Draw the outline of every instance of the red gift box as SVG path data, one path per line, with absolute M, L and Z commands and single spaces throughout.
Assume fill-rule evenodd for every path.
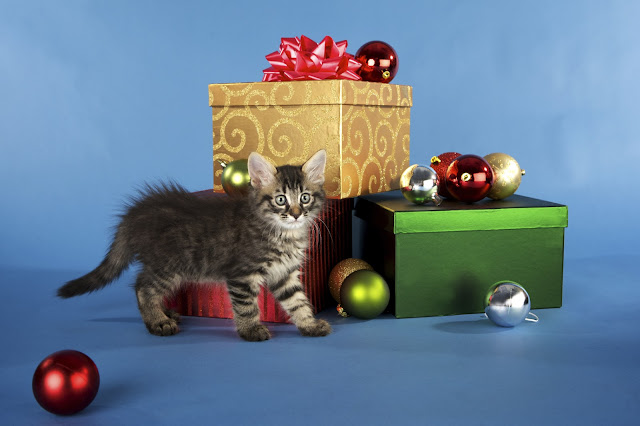
M 306 253 L 306 259 L 301 269 L 301 279 L 305 292 L 316 312 L 325 308 L 332 299 L 328 290 L 328 277 L 332 268 L 343 259 L 351 257 L 352 251 L 352 222 L 353 199 L 327 199 L 319 218 L 317 230 L 313 226 L 309 233 L 309 246 Z M 182 315 L 221 318 L 234 318 L 225 283 L 208 283 L 202 284 L 186 283 L 174 298 L 167 305 Z M 270 293 L 263 288 L 258 299 L 261 312 L 261 320 L 267 322 L 288 322 L 288 316 Z M 196 193 L 201 196 L 227 196 L 208 190 Z

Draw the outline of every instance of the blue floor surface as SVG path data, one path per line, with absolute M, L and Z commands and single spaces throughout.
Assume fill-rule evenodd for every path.
M 184 317 L 180 334 L 166 338 L 149 335 L 141 321 L 131 287 L 132 271 L 101 292 L 63 301 L 52 296 L 58 285 L 87 271 L 1 270 L 0 274 L 6 322 L 0 355 L 0 425 L 214 424 L 219 425 L 599 425 L 638 424 L 640 417 L 640 290 L 639 257 L 567 260 L 565 267 L 564 307 L 537 311 L 540 323 L 524 323 L 512 329 L 497 328 L 480 315 L 407 319 L 396 319 L 388 315 L 369 321 L 338 317 L 332 308 L 319 314 L 334 326 L 334 333 L 324 338 L 303 338 L 292 325 L 269 324 L 273 339 L 259 343 L 243 342 L 235 333 L 231 320 Z M 87 409 L 71 417 L 59 417 L 42 410 L 32 395 L 31 380 L 35 368 L 46 355 L 62 349 L 76 349 L 92 357 L 101 372 L 99 395 Z

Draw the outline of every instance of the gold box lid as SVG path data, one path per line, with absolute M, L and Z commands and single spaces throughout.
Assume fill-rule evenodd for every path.
M 243 83 L 209 84 L 209 103 L 210 107 L 253 106 L 320 105 L 352 105 L 412 107 L 412 87 L 405 85 L 345 80 L 321 80 L 316 81 L 259 82 Z

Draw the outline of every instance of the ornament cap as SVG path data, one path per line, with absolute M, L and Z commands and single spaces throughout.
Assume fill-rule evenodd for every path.
M 223 169 L 227 167 L 227 163 L 226 162 L 222 160 L 218 160 L 218 161 L 220 165 Z
M 521 170 L 521 175 L 524 176 L 526 174 L 524 169 Z
M 348 317 L 349 317 L 349 315 L 339 303 L 336 308 L 337 311 L 340 316 L 345 318 Z
M 431 164 L 438 164 L 442 161 L 441 160 L 438 156 L 432 156 L 430 162 L 431 160 Z

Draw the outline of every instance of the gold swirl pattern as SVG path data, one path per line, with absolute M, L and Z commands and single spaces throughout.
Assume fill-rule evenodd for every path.
M 253 150 L 261 152 L 264 145 L 264 134 L 262 130 L 262 125 L 258 118 L 251 114 L 246 113 L 248 109 L 233 107 L 229 113 L 223 118 L 219 124 L 219 128 L 216 130 L 216 122 L 214 121 L 213 139 L 214 159 L 216 159 L 215 155 L 215 151 L 231 153 L 238 153 L 247 149 L 247 139 L 246 134 L 248 131 L 257 134 L 252 140 Z M 239 139 L 235 146 L 229 142 Z M 230 138 L 227 137 L 227 128 L 230 128 Z M 216 143 L 216 133 L 219 139 Z
M 256 90 L 258 89 L 252 91 L 246 96 L 244 106 L 246 107 L 244 108 L 255 107 L 260 111 L 264 111 L 269 108 L 269 104 L 268 99 L 266 93 L 262 90 Z M 262 102 L 260 102 L 259 98 L 262 98 Z M 259 99 L 252 100 L 257 97 Z
M 293 141 L 301 142 L 304 148 L 301 153 L 302 158 L 309 156 L 309 133 L 302 124 L 298 121 L 286 117 L 278 120 L 270 127 L 267 137 L 267 146 L 271 155 L 278 159 L 282 158 L 287 159 L 292 162 L 299 162 L 301 158 L 289 158 L 293 149 Z M 287 126 L 292 130 L 286 131 L 281 128 Z M 284 145 L 280 149 L 276 146 L 275 139 L 279 145 Z M 280 136 L 273 136 L 278 132 Z
M 301 105 L 306 105 L 309 101 L 308 91 L 305 91 L 306 95 L 304 99 L 300 100 L 294 100 L 295 90 L 292 82 L 286 82 L 281 85 L 275 85 L 272 89 L 270 95 L 270 103 L 276 110 L 279 113 L 283 116 L 290 117 L 294 117 L 298 115 L 302 112 L 302 108 L 293 108 L 289 107 L 290 104 L 297 101 Z M 282 89 L 286 89 L 288 91 L 284 94 Z
M 379 158 L 384 158 L 385 153 L 389 150 L 389 142 L 398 138 L 394 134 L 394 130 L 392 125 L 389 121 L 385 120 L 380 120 L 375 128 L 373 143 L 374 141 L 375 155 Z M 383 133 L 387 133 L 386 135 Z
M 349 194 L 354 193 L 360 193 L 362 186 L 362 182 L 358 180 L 358 176 L 361 176 L 360 166 L 353 157 L 347 157 L 343 158 L 342 165 L 342 174 L 343 172 L 342 183 L 343 187 L 342 190 Z M 347 184 L 345 189 L 345 183 Z
M 371 123 L 366 114 L 365 111 L 354 111 L 350 116 L 349 120 L 345 126 L 347 130 L 351 130 L 351 132 L 347 131 L 346 138 L 343 154 L 351 155 L 355 157 L 360 157 L 369 144 L 377 142 L 372 137 Z
M 409 164 L 410 122 L 410 109 L 412 105 L 412 88 L 408 86 L 345 80 L 324 80 L 320 81 L 305 81 L 213 84 L 209 86 L 209 103 L 212 108 L 214 151 L 214 191 L 223 192 L 220 180 L 222 170 L 218 160 L 231 161 L 247 157 L 253 151 L 257 151 L 277 165 L 300 164 L 319 149 L 326 148 L 328 156 L 325 184 L 327 195 L 332 198 L 347 198 L 399 188 L 399 177 Z
M 382 172 L 382 166 L 378 158 L 373 157 L 369 157 L 361 169 L 363 176 L 368 176 L 367 188 L 369 193 L 383 192 L 382 187 L 385 182 L 385 179 Z
M 400 177 L 402 174 L 404 169 L 399 169 L 396 162 L 394 158 L 391 157 L 386 159 L 383 165 L 384 176 L 385 180 L 390 187 L 400 187 Z

